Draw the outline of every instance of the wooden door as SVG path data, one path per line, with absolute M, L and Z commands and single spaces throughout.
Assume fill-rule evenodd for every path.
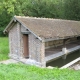
M 29 58 L 29 52 L 28 39 L 28 34 L 24 34 L 23 37 L 23 43 L 24 47 L 23 45 L 24 51 L 23 55 L 24 57 L 25 58 Z

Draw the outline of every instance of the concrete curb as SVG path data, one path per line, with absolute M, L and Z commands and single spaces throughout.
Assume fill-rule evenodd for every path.
M 65 65 L 60 68 L 61 69 L 68 68 L 69 67 L 80 60 L 80 57 L 76 59 Z

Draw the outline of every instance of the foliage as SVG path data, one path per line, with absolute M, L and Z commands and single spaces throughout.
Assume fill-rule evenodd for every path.
M 16 0 L 1 0 L 0 3 L 0 11 L 1 13 L 6 10 L 7 10 L 8 13 L 14 12 L 14 5 L 12 4 L 15 4 Z
M 59 11 L 61 6 L 60 6 L 59 2 L 61 2 L 61 0 L 48 0 L 50 1 L 46 0 L 33 0 L 35 1 L 30 0 L 28 4 L 24 6 L 26 6 L 25 9 L 24 13 L 25 11 L 24 15 L 33 16 L 40 17 L 44 17 L 55 18 L 59 17 L 58 11 Z
M 1 38 L 0 36 L 0 60 L 4 60 L 8 59 L 9 48 L 8 43 L 8 38 L 6 37 Z
M 8 14 L 9 13 L 13 13 L 15 15 L 23 15 L 28 16 L 26 15 L 30 16 L 43 17 L 51 17 L 55 18 L 60 15 L 60 12 L 62 11 L 60 11 L 62 8 L 63 3 L 62 5 L 63 1 L 64 0 L 48 0 L 50 1 L 46 0 L 33 0 L 35 1 L 31 0 L 6 0 L 8 1 L 4 0 L 3 0 L 1 4 L 1 6 L 0 10 L 3 10 L 1 12 L 5 11 L 6 8 Z
M 14 7 L 13 3 L 14 5 L 16 0 L 0 0 L 0 36 L 5 36 L 3 33 L 4 28 L 6 27 L 9 22 L 11 18 L 14 14 Z
M 17 64 L 10 64 L 8 65 L 0 64 L 0 80 L 80 80 L 80 71 L 75 71 L 67 69 L 61 69 L 63 70 L 56 68 L 52 69 L 40 68 L 33 66 L 26 65 L 24 64 L 19 63 Z
M 1 13 L 0 16 L 0 36 L 7 36 L 3 34 L 3 31 L 6 25 L 9 23 L 11 16 L 9 14 L 8 15 L 6 11 L 5 11 Z
M 64 8 L 65 16 L 66 19 L 79 20 L 80 20 L 80 0 L 63 0 L 65 1 L 64 5 L 65 4 Z
M 4 34 L 2 32 L 6 26 L 9 22 L 11 18 L 15 15 L 22 16 L 22 15 L 25 16 L 31 16 L 40 17 L 55 18 L 67 19 L 76 20 L 80 20 L 80 1 L 78 0 L 1 0 L 0 3 L 0 18 L 1 16 L 0 21 L 0 36 Z
M 33 0 L 35 1 L 31 0 L 1 0 L 0 3 L 0 14 L 1 12 L 0 17 L 1 15 L 0 22 L 0 36 L 3 36 L 3 31 L 5 27 L 6 27 L 10 20 L 12 16 L 17 15 L 31 16 L 42 17 L 47 17 L 56 18 L 61 17 L 58 15 L 63 13 L 60 11 L 60 8 L 61 6 L 59 2 L 61 2 L 61 0 L 48 0 L 50 1 L 44 0 Z

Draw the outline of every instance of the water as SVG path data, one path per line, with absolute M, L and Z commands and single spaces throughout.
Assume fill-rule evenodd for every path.
M 80 57 L 80 51 L 78 49 L 78 51 L 71 53 L 68 55 L 67 56 L 65 60 L 63 59 L 62 58 L 62 57 L 56 60 L 50 62 L 45 65 L 47 66 L 60 67 L 61 67 L 70 62 L 79 57 Z

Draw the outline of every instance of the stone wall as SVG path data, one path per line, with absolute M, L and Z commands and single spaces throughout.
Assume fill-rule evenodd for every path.
M 56 46 L 62 45 L 63 41 L 64 40 L 56 40 L 58 41 L 54 40 L 56 41 L 50 41 L 45 43 L 46 50 L 48 48 L 54 47 L 58 47 Z
M 30 59 L 35 60 L 38 62 L 42 62 L 41 63 L 45 61 L 44 59 L 45 57 L 45 47 L 44 43 L 43 43 L 32 34 L 29 34 L 29 52 L 30 56 L 29 54 Z
M 43 66 L 47 66 L 45 64 L 45 47 L 48 48 L 52 47 L 56 47 L 60 45 L 63 45 L 63 40 L 52 41 L 46 42 L 47 43 L 42 42 L 31 33 L 29 34 L 28 35 L 29 39 L 28 37 L 29 45 L 29 59 L 33 60 L 40 63 L 42 67 Z M 9 54 L 11 58 L 20 59 L 22 57 L 23 58 L 24 49 L 23 48 L 23 34 L 20 32 L 25 32 L 26 30 L 26 28 L 21 25 L 22 24 L 16 23 L 11 29 L 9 32 L 9 40 L 10 50 L 10 54 Z M 76 41 L 76 38 L 73 38 L 71 39 L 65 43 L 69 44 L 68 43 Z
M 50 41 L 45 43 L 46 50 L 47 48 L 56 47 L 62 45 L 63 45 L 63 40 L 53 40 L 55 41 Z M 73 42 L 74 42 L 78 39 L 76 38 L 73 38 L 69 39 L 67 42 L 66 40 L 66 44 Z
M 9 56 L 12 58 L 17 59 L 21 59 L 19 58 L 23 57 L 23 51 L 24 53 L 23 48 L 23 36 L 21 32 L 21 28 L 22 26 L 18 23 L 17 23 L 10 29 L 9 34 L 9 40 L 10 52 Z
M 21 32 L 26 32 L 27 31 L 26 28 L 21 25 Z
M 23 34 L 20 32 L 25 32 L 26 30 L 27 29 L 18 23 L 16 23 L 11 29 L 9 32 L 9 38 L 10 52 L 9 56 L 12 58 L 16 59 L 20 60 L 19 59 L 23 58 L 24 49 L 23 46 Z M 32 60 L 37 61 L 35 62 L 41 63 L 38 65 L 42 66 L 45 66 L 45 43 L 43 43 L 38 39 L 31 33 L 29 34 L 28 35 L 28 39 L 29 43 L 28 41 L 29 45 L 29 59 Z

